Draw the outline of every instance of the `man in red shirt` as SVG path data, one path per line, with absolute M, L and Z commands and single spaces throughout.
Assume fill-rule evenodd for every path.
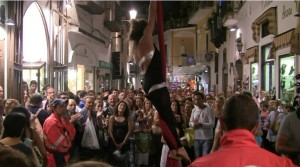
M 74 137 L 76 132 L 74 127 L 70 122 L 67 116 L 67 111 L 66 109 L 68 104 L 68 100 L 59 99 L 55 99 L 52 104 L 53 108 L 54 106 L 53 112 L 46 120 L 44 124 L 43 130 L 44 136 L 44 143 L 47 149 L 48 167 L 61 167 L 66 166 L 69 158 L 69 150 L 72 144 L 72 141 Z
M 226 103 L 221 114 L 220 119 L 221 127 L 225 132 L 221 139 L 220 146 L 219 150 L 206 156 L 197 159 L 188 167 L 196 167 L 200 166 L 207 167 L 245 167 L 250 166 L 273 167 L 292 167 L 296 166 L 288 158 L 280 157 L 266 150 L 259 147 L 255 139 L 253 134 L 255 134 L 258 128 L 258 118 L 259 110 L 254 100 L 246 95 L 241 94 L 232 96 Z

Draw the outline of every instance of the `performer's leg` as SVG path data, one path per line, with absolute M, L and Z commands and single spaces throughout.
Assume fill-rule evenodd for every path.
M 171 110 L 169 93 L 166 87 L 153 91 L 147 97 L 152 103 L 154 105 L 160 116 L 160 125 L 164 133 L 163 134 L 164 138 L 166 141 L 170 149 L 176 149 L 180 147 L 181 147 L 181 145 L 176 129 L 176 125 L 175 118 Z
M 183 158 L 187 161 L 190 161 L 189 157 L 186 151 L 183 146 L 182 146 L 177 133 L 176 128 L 176 120 L 171 109 L 170 95 L 166 87 L 165 87 L 158 89 L 150 93 L 147 97 L 152 103 L 155 107 L 159 113 L 160 117 L 159 122 L 160 120 L 160 128 L 161 126 L 163 132 L 163 136 L 167 143 L 171 151 L 171 155 L 175 159 L 174 155 L 178 157 L 178 156 Z

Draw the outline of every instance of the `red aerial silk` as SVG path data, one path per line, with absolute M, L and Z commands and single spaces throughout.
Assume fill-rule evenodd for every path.
M 164 33 L 163 16 L 162 7 L 162 3 L 161 1 L 157 1 L 157 15 L 158 31 L 159 46 L 160 54 L 161 54 L 162 66 L 164 77 L 165 80 L 166 78 L 166 60 L 164 39 Z
M 161 56 L 162 66 L 164 77 L 165 80 L 166 78 L 166 60 L 164 38 L 164 33 L 163 16 L 162 7 L 162 3 L 161 1 L 157 1 L 157 18 L 158 32 L 159 48 Z M 174 159 L 172 159 L 168 157 L 167 160 L 166 167 L 179 167 L 179 161 Z M 164 134 L 167 135 L 172 135 L 170 131 L 166 131 L 166 129 L 164 132 L 169 134 Z M 175 140 L 170 142 L 173 143 L 171 144 L 176 145 L 176 141 Z M 165 122 L 161 121 L 159 122 L 164 125 Z M 163 125 L 162 128 L 164 127 Z

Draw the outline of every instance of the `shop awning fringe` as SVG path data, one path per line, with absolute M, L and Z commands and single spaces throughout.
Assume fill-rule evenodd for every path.
M 289 54 L 292 55 L 295 53 L 295 40 L 294 35 L 295 29 L 292 29 L 288 31 L 278 35 L 274 38 L 270 52 L 268 56 L 268 59 L 275 59 L 276 57 L 276 51 L 280 49 L 285 48 L 290 46 L 291 48 Z

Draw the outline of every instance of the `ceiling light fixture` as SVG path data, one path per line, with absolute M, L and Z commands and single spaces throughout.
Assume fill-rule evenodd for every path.
M 136 19 L 137 13 L 138 12 L 134 9 L 133 9 L 129 11 L 131 21 L 132 19 Z

